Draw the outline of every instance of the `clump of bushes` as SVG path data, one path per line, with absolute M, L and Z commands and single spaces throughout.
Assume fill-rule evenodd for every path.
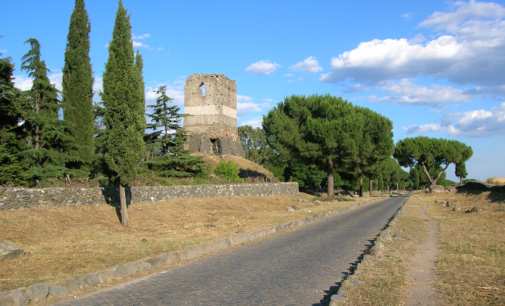
M 240 182 L 241 180 L 239 176 L 239 173 L 238 164 L 232 161 L 224 162 L 226 161 L 220 161 L 220 162 L 214 171 L 214 174 L 219 177 L 223 179 L 227 180 L 231 182 Z

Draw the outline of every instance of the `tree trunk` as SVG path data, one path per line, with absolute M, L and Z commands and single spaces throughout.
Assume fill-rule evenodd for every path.
M 449 166 L 449 162 L 444 169 L 444 170 L 439 173 L 437 177 L 434 181 L 435 186 L 436 184 L 440 178 L 441 176 L 445 171 L 448 167 Z
M 396 182 L 397 187 L 397 191 L 401 191 L 399 189 L 399 184 L 400 183 Z
M 361 198 L 363 195 L 363 175 L 364 174 L 360 173 L 360 190 L 359 194 Z
M 386 183 L 387 187 L 387 192 L 389 193 L 390 192 L 390 188 L 388 183 Z
M 35 136 L 34 143 L 35 149 L 39 149 L 39 129 L 40 129 L 38 124 L 36 125 L 35 126 Z M 38 116 L 39 112 L 39 105 L 38 96 L 36 93 L 35 100 L 35 112 Z
M 125 188 L 121 183 L 119 187 L 120 194 L 121 214 L 121 221 L 123 226 L 125 227 L 129 227 L 129 220 L 128 216 L 126 200 Z
M 374 180 L 370 180 L 370 197 L 372 197 L 373 189 L 373 184 Z
M 333 167 L 333 162 L 330 158 L 328 161 L 327 168 L 327 174 L 328 182 L 327 193 L 328 197 L 332 197 L 334 194 L 334 186 Z
M 425 165 L 425 163 L 421 163 L 423 167 L 423 169 L 429 180 L 431 185 L 434 185 L 434 183 Z
M 460 186 L 462 186 L 462 177 L 460 177 Z

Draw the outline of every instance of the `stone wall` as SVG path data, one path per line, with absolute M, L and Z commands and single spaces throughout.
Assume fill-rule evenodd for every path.
M 126 190 L 128 204 L 143 203 L 148 203 L 160 201 L 188 198 L 220 197 L 225 196 L 260 196 L 290 194 L 298 194 L 298 183 L 291 182 L 289 183 L 272 183 L 250 184 L 222 185 L 165 186 L 153 187 L 131 187 Z M 16 188 L 6 188 L 0 187 L 0 210 L 36 207 L 44 208 L 49 207 L 78 206 L 96 204 L 106 204 L 117 205 L 119 202 L 119 189 L 114 187 L 96 188 L 52 188 L 38 189 Z

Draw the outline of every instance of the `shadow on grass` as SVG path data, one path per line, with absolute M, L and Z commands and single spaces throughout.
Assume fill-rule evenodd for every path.
M 457 191 L 457 194 L 472 195 L 479 195 L 485 192 L 489 192 L 486 199 L 493 203 L 505 202 L 505 186 L 497 185 L 493 185 L 482 182 L 469 182 L 464 185 L 456 187 Z

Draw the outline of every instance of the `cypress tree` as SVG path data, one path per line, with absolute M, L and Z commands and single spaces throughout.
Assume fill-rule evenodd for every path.
M 139 171 L 140 161 L 145 156 L 145 146 L 143 140 L 145 121 L 143 105 L 143 91 L 140 97 L 142 78 L 140 74 L 140 64 L 136 67 L 134 62 L 135 58 L 131 40 L 131 31 L 130 16 L 120 0 L 116 16 L 112 40 L 109 46 L 109 55 L 103 76 L 103 93 L 102 97 L 106 111 L 104 122 L 108 131 L 108 151 L 105 155 L 105 160 L 111 170 L 116 173 L 120 189 L 121 221 L 124 227 L 129 226 L 125 193 L 125 187 L 134 180 Z
M 455 171 L 455 175 L 460 178 L 460 185 L 462 185 L 462 180 L 468 176 L 468 174 L 466 170 L 466 163 L 462 162 L 464 163 L 460 163 L 456 164 Z
M 83 170 L 89 171 L 90 166 L 93 158 L 93 148 L 94 118 L 92 101 L 93 93 L 93 80 L 89 54 L 90 46 L 89 36 L 90 30 L 90 25 L 87 12 L 85 8 L 84 0 L 76 0 L 74 10 L 71 16 L 65 54 L 65 62 L 62 79 L 64 110 L 64 118 L 67 123 L 66 129 L 68 134 L 74 138 L 78 147 L 76 150 L 67 150 L 72 155 L 78 156 L 84 161 Z

